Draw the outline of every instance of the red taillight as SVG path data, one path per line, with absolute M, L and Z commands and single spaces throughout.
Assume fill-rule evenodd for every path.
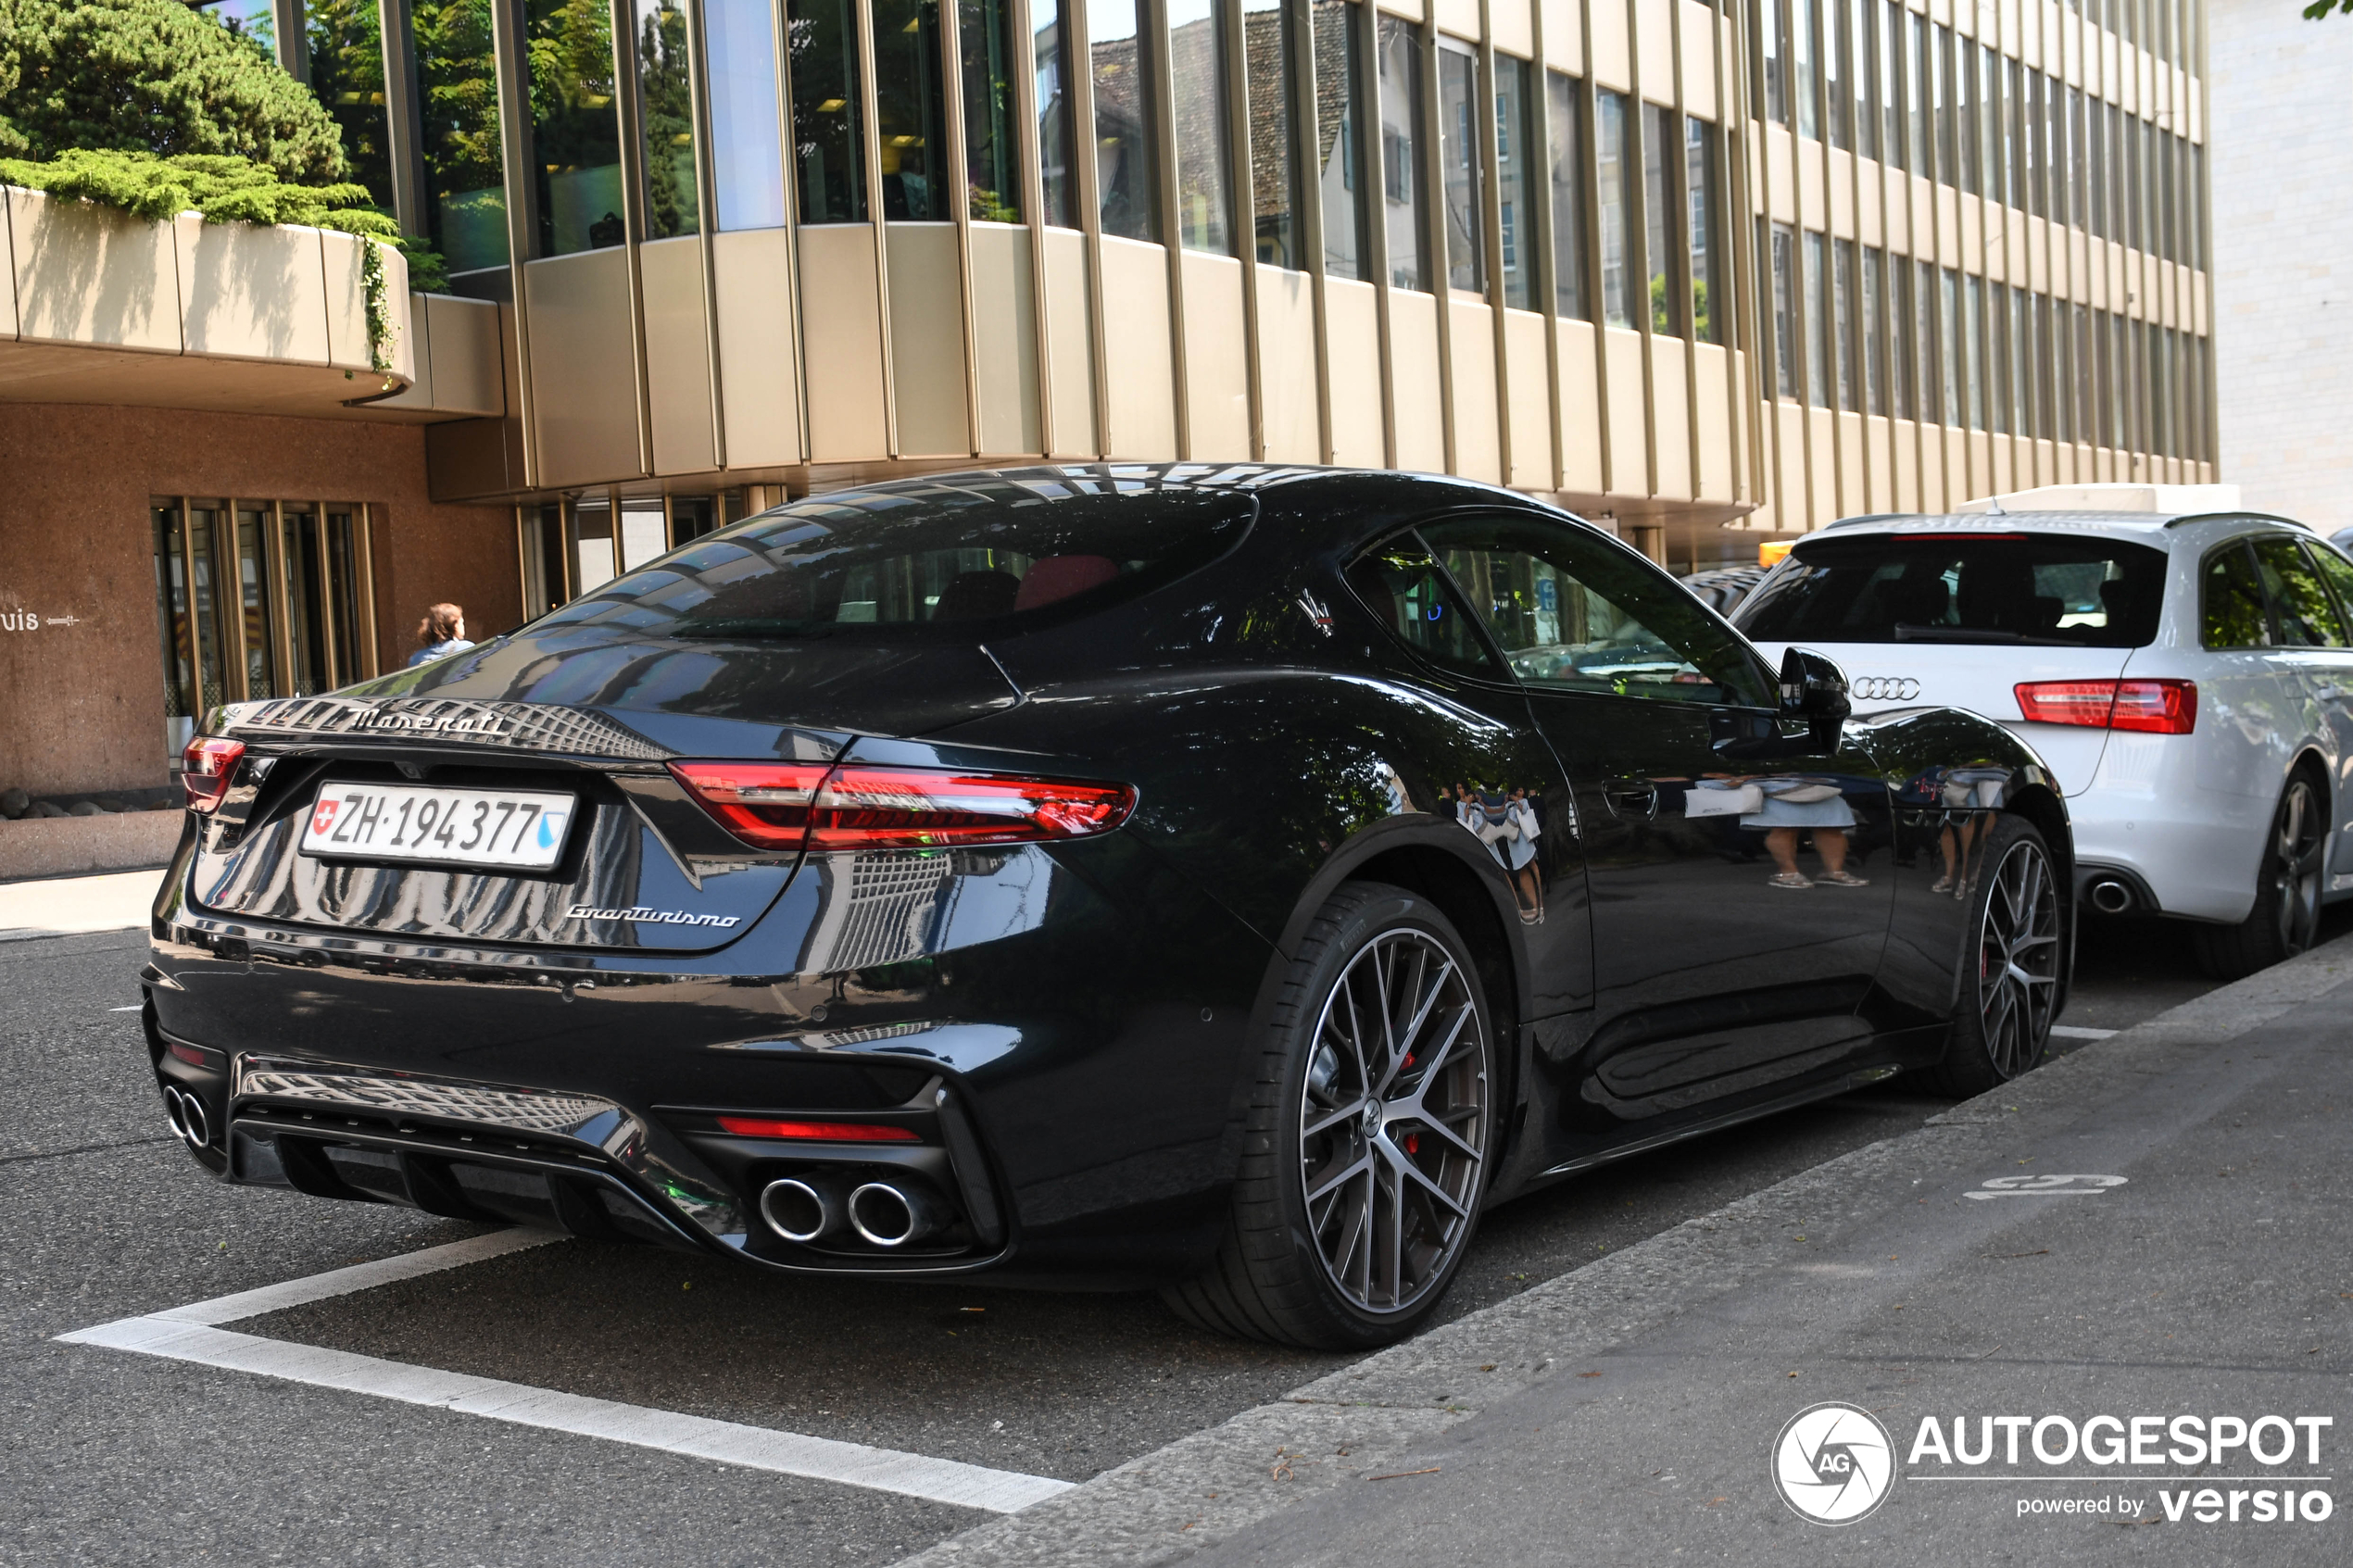
M 808 831 L 811 803 L 830 769 L 825 764 L 788 764 L 688 762 L 671 764 L 673 774 L 737 837 L 761 848 L 797 851 L 803 847 Z
M 219 737 L 198 736 L 191 740 L 183 751 L 182 778 L 187 809 L 203 814 L 214 810 L 222 799 L 246 746 L 241 742 Z
M 721 1115 L 718 1120 L 723 1130 L 734 1135 L 786 1140 L 860 1142 L 921 1142 L 918 1133 L 902 1126 L 872 1123 L 795 1120 Z
M 2023 717 L 2030 721 L 2171 734 L 2193 734 L 2196 717 L 2196 689 L 2194 682 L 2170 679 L 2020 683 L 2013 689 Z
M 830 850 L 948 847 L 1061 840 L 1111 831 L 1124 822 L 1135 804 L 1135 791 L 1124 785 L 1050 780 L 1022 776 L 851 764 L 828 770 L 820 766 L 689 762 L 671 764 L 673 772 L 739 837 L 764 848 Z

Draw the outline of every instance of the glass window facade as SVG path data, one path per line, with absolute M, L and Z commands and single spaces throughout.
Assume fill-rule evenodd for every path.
M 419 4 L 412 8 L 416 61 L 422 103 L 421 154 L 424 168 L 429 236 L 453 275 L 506 267 L 510 257 L 492 20 L 492 0 L 450 0 L 444 4 Z
M 1537 236 L 1532 232 L 1533 184 L 1540 172 L 1535 166 L 1538 144 L 1534 132 L 1534 106 L 1529 87 L 1533 69 L 1529 63 L 1501 54 L 1495 58 L 1497 183 L 1501 253 L 1497 259 L 1506 306 L 1530 310 L 1536 307 L 1538 281 Z
M 1324 267 L 1328 277 L 1369 281 L 1369 208 L 1361 174 L 1361 132 L 1370 117 L 1361 111 L 1364 88 L 1361 37 L 1365 14 L 1357 0 L 1313 0 L 1312 16 L 1316 125 L 1316 179 L 1324 234 Z
M 1069 32 L 1063 20 L 1063 0 L 1032 0 L 1029 10 L 1033 36 L 1034 99 L 1038 113 L 1037 144 L 1044 221 L 1062 228 L 1077 228 L 1080 222 L 1073 121 L 1075 110 Z
M 1187 248 L 1222 255 L 1233 254 L 1229 175 L 1231 165 L 1223 8 L 1215 0 L 1165 0 L 1169 31 L 1168 49 L 1172 84 L 1172 136 L 1176 155 L 1179 240 Z
M 1481 103 L 1476 57 L 1466 50 L 1442 44 L 1437 55 L 1440 98 L 1440 146 L 1449 284 L 1453 289 L 1484 295 L 1486 286 L 1484 254 L 1485 227 L 1482 194 L 1482 158 L 1478 135 Z
M 1241 0 L 1250 150 L 1252 245 L 1258 262 L 1290 269 L 1304 268 L 1298 233 L 1299 163 L 1291 107 L 1296 77 L 1291 10 L 1279 0 Z
M 1594 94 L 1596 110 L 1596 184 L 1601 259 L 1601 301 L 1606 325 L 1630 328 L 1635 324 L 1633 297 L 1640 262 L 1635 251 L 1638 232 L 1634 220 L 1633 131 L 1627 97 L 1615 92 L 1597 90 Z
M 1420 154 L 1423 100 L 1422 60 L 1414 27 L 1400 19 L 1384 16 L 1378 20 L 1378 52 L 1380 102 L 1380 150 L 1383 182 L 1384 231 L 1390 281 L 1393 287 L 1427 291 L 1432 288 L 1427 220 L 1428 180 Z
M 1579 82 L 1562 73 L 1547 71 L 1546 82 L 1555 309 L 1559 316 L 1572 320 L 1592 320 L 1592 294 L 1588 265 L 1586 203 L 1589 182 L 1583 150 L 1585 143 L 1584 97 Z
M 958 10 L 962 103 L 965 137 L 965 190 L 968 213 L 974 221 L 1017 223 L 1023 221 L 1023 184 L 1018 132 L 1017 75 L 1013 9 L 1006 0 L 960 0 Z
M 611 11 L 603 6 L 563 0 L 526 0 L 534 178 L 537 183 L 538 255 L 555 257 L 621 245 L 628 237 L 622 153 Z
M 1684 327 L 1686 303 L 1675 275 L 1682 248 L 1680 233 L 1685 219 L 1680 206 L 1680 140 L 1673 109 L 1660 106 L 1646 106 L 1643 141 L 1645 245 L 1648 303 L 1653 332 L 1667 335 L 1680 335 Z
M 686 13 L 681 0 L 634 0 L 636 26 L 635 50 L 645 188 L 645 238 L 656 240 L 699 232 L 700 225 L 695 119 L 688 55 Z
M 776 56 L 775 8 L 771 0 L 704 0 L 702 11 L 711 106 L 711 154 L 717 226 L 724 231 L 776 228 L 785 223 L 783 162 Z
M 936 221 L 951 220 L 953 194 L 942 182 L 951 177 L 945 164 L 948 145 L 937 0 L 873 0 L 875 119 L 879 154 L 878 203 L 887 220 Z
M 386 112 L 384 44 L 377 0 L 308 0 L 304 9 L 306 49 L 312 90 L 338 124 L 352 179 L 367 189 L 377 206 L 393 210 L 391 146 Z
M 1095 120 L 1097 176 L 1101 228 L 1105 234 L 1156 243 L 1162 237 L 1157 195 L 1158 183 L 1151 133 L 1155 95 L 1149 88 L 1145 39 L 1139 31 L 1136 0 L 1088 0 L 1087 10 Z
M 862 146 L 863 102 L 855 8 L 850 0 L 790 0 L 787 26 L 790 89 L 799 220 L 804 225 L 867 221 L 867 174 Z

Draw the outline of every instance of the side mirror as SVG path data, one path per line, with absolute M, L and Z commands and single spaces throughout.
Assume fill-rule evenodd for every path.
M 1814 750 L 1825 756 L 1836 750 L 1843 724 L 1852 712 L 1847 681 L 1842 670 L 1825 656 L 1793 646 L 1784 653 L 1780 678 L 1780 710 L 1785 717 L 1804 720 L 1807 725 Z

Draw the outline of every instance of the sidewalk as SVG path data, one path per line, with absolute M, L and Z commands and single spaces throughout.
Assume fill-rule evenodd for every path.
M 163 876 L 160 870 L 143 871 L 0 884 L 0 941 L 145 926 Z
M 911 1560 L 928 1568 L 1197 1561 L 1206 1564 L 1853 1562 L 2338 1563 L 2349 1558 L 2340 1457 L 2353 1438 L 2353 1260 L 2345 1242 L 2353 1133 L 2353 940 L 2188 1003 L 1938 1118 L 1310 1385 L 1013 1518 L 977 1528 Z M 1785 1500 L 1774 1472 L 1794 1453 L 1793 1492 L 1819 1466 L 1816 1507 L 1856 1474 L 1881 1505 L 1843 1528 L 1811 1524 Z M 1829 1414 L 1783 1431 L 1823 1401 L 1846 1401 L 1875 1419 L 1828 1430 Z

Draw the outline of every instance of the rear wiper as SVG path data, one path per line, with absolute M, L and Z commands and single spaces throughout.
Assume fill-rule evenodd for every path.
M 2022 633 L 1985 628 L 1948 627 L 1899 624 L 1894 627 L 1894 640 L 1900 643 L 1930 643 L 2081 647 L 2087 645 L 2072 640 L 2028 636 Z
M 736 617 L 690 621 L 672 628 L 669 634 L 674 637 L 693 639 L 764 639 L 820 638 L 833 635 L 837 627 L 828 623 L 812 623 L 757 617 Z

